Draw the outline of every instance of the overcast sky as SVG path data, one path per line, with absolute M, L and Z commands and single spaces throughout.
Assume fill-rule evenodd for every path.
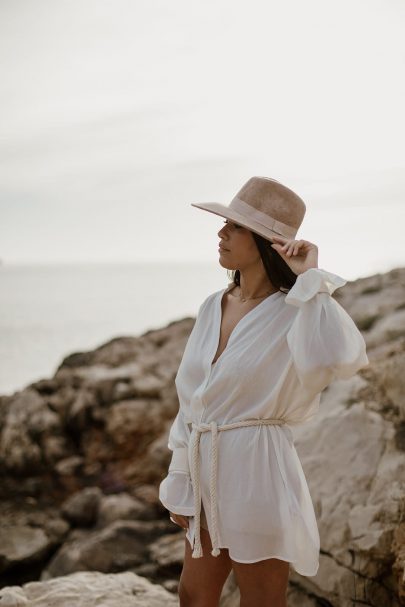
M 5 262 L 48 262 L 166 260 L 216 262 L 221 218 L 190 206 L 190 202 L 217 201 L 227 205 L 251 175 L 272 176 L 297 191 L 307 204 L 307 214 L 297 236 L 319 245 L 319 265 L 350 279 L 405 265 L 403 238 L 405 222 L 405 35 L 405 2 L 401 0 L 287 0 L 279 1 L 205 0 L 0 0 L 0 257 Z

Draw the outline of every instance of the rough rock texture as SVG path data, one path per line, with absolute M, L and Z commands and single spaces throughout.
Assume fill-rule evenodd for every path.
M 127 493 L 124 492 L 120 494 L 104 496 L 99 505 L 97 521 L 98 526 L 104 527 L 108 524 L 117 520 L 146 520 L 150 519 L 150 510 L 147 505 L 139 499 L 133 497 Z
M 75 605 L 82 607 L 173 607 L 179 604 L 174 597 L 164 589 L 131 572 L 126 572 L 118 574 L 105 574 L 94 572 L 78 572 L 68 576 L 58 577 L 46 582 L 32 582 L 25 584 L 22 588 L 17 586 L 5 587 L 0 590 L 0 607 L 71 607 Z
M 71 524 L 84 527 L 92 526 L 96 521 L 98 516 L 98 512 L 101 500 L 102 494 L 101 490 L 97 487 L 90 487 L 88 488 L 76 493 L 67 499 L 62 505 L 61 509 L 63 514 Z
M 176 593 L 184 552 L 184 531 L 170 521 L 158 498 L 158 484 L 167 472 L 171 454 L 167 447 L 168 431 L 178 408 L 174 379 L 194 319 L 187 318 L 138 337 L 119 337 L 92 351 L 72 354 L 63 361 L 53 378 L 40 380 L 9 397 L 0 397 L 0 517 L 0 584 L 19 584 L 40 578 L 44 580 L 83 569 L 92 569 L 107 573 L 130 570 Z M 318 417 L 303 426 L 293 428 L 297 450 L 305 472 L 316 511 L 321 537 L 320 569 L 314 578 L 302 577 L 291 570 L 288 607 L 330 605 L 337 607 L 360 605 L 396 607 L 405 601 L 405 268 L 352 281 L 333 294 L 363 331 L 371 364 L 348 381 L 336 381 L 323 392 Z M 228 607 L 239 604 L 238 588 L 231 573 L 224 588 L 220 605 Z
M 78 530 L 71 534 L 69 538 L 56 553 L 42 574 L 42 579 L 69 574 L 75 571 L 86 570 L 95 570 L 107 573 L 125 570 L 149 561 L 149 542 L 158 535 L 167 530 L 167 522 L 123 521 L 118 520 L 112 523 L 103 529 L 91 532 L 82 532 Z
M 56 548 L 67 538 L 70 526 L 61 516 L 57 508 L 47 507 L 39 510 L 36 505 L 28 499 L 23 502 L 4 501 L 0 503 L 0 585 L 13 580 L 13 575 L 8 575 L 10 571 L 18 570 L 17 581 L 22 582 L 32 578 L 34 574 L 39 574 L 45 561 L 51 556 Z
M 61 499 L 86 486 L 98 486 L 106 493 L 114 493 L 145 484 L 156 487 L 156 483 L 164 474 L 170 458 L 165 435 L 178 406 L 174 379 L 188 335 L 193 325 L 193 319 L 184 319 L 161 330 L 151 331 L 140 337 L 116 338 L 90 353 L 71 355 L 64 360 L 52 379 L 38 381 L 12 396 L 0 398 L 0 468 L 5 474 L 5 482 L 0 488 L 0 497 L 13 493 L 40 497 L 45 496 Z

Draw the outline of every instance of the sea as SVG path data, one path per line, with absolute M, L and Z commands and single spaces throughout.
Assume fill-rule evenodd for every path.
M 52 377 L 63 358 L 72 353 L 91 350 L 114 338 L 122 336 L 139 336 L 149 330 L 162 328 L 171 322 L 188 316 L 195 317 L 199 306 L 210 293 L 226 287 L 231 280 L 226 270 L 217 263 L 188 262 L 184 263 L 142 262 L 136 263 L 101 263 L 38 265 L 8 264 L 0 265 L 0 395 L 10 395 L 37 380 Z

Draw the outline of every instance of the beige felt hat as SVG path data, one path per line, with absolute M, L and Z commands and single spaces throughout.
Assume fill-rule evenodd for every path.
M 290 239 L 294 239 L 305 215 L 306 206 L 302 199 L 289 188 L 273 178 L 254 176 L 247 181 L 232 200 L 228 206 L 216 202 L 196 203 L 191 203 L 191 205 L 229 219 L 234 222 L 245 227 L 271 241 L 274 234 Z

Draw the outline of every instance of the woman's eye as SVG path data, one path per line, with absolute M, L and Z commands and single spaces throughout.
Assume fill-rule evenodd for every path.
M 242 227 L 243 226 L 239 226 L 239 225 L 229 221 L 225 221 L 222 223 L 227 224 L 228 224 L 232 227 L 238 229 Z

